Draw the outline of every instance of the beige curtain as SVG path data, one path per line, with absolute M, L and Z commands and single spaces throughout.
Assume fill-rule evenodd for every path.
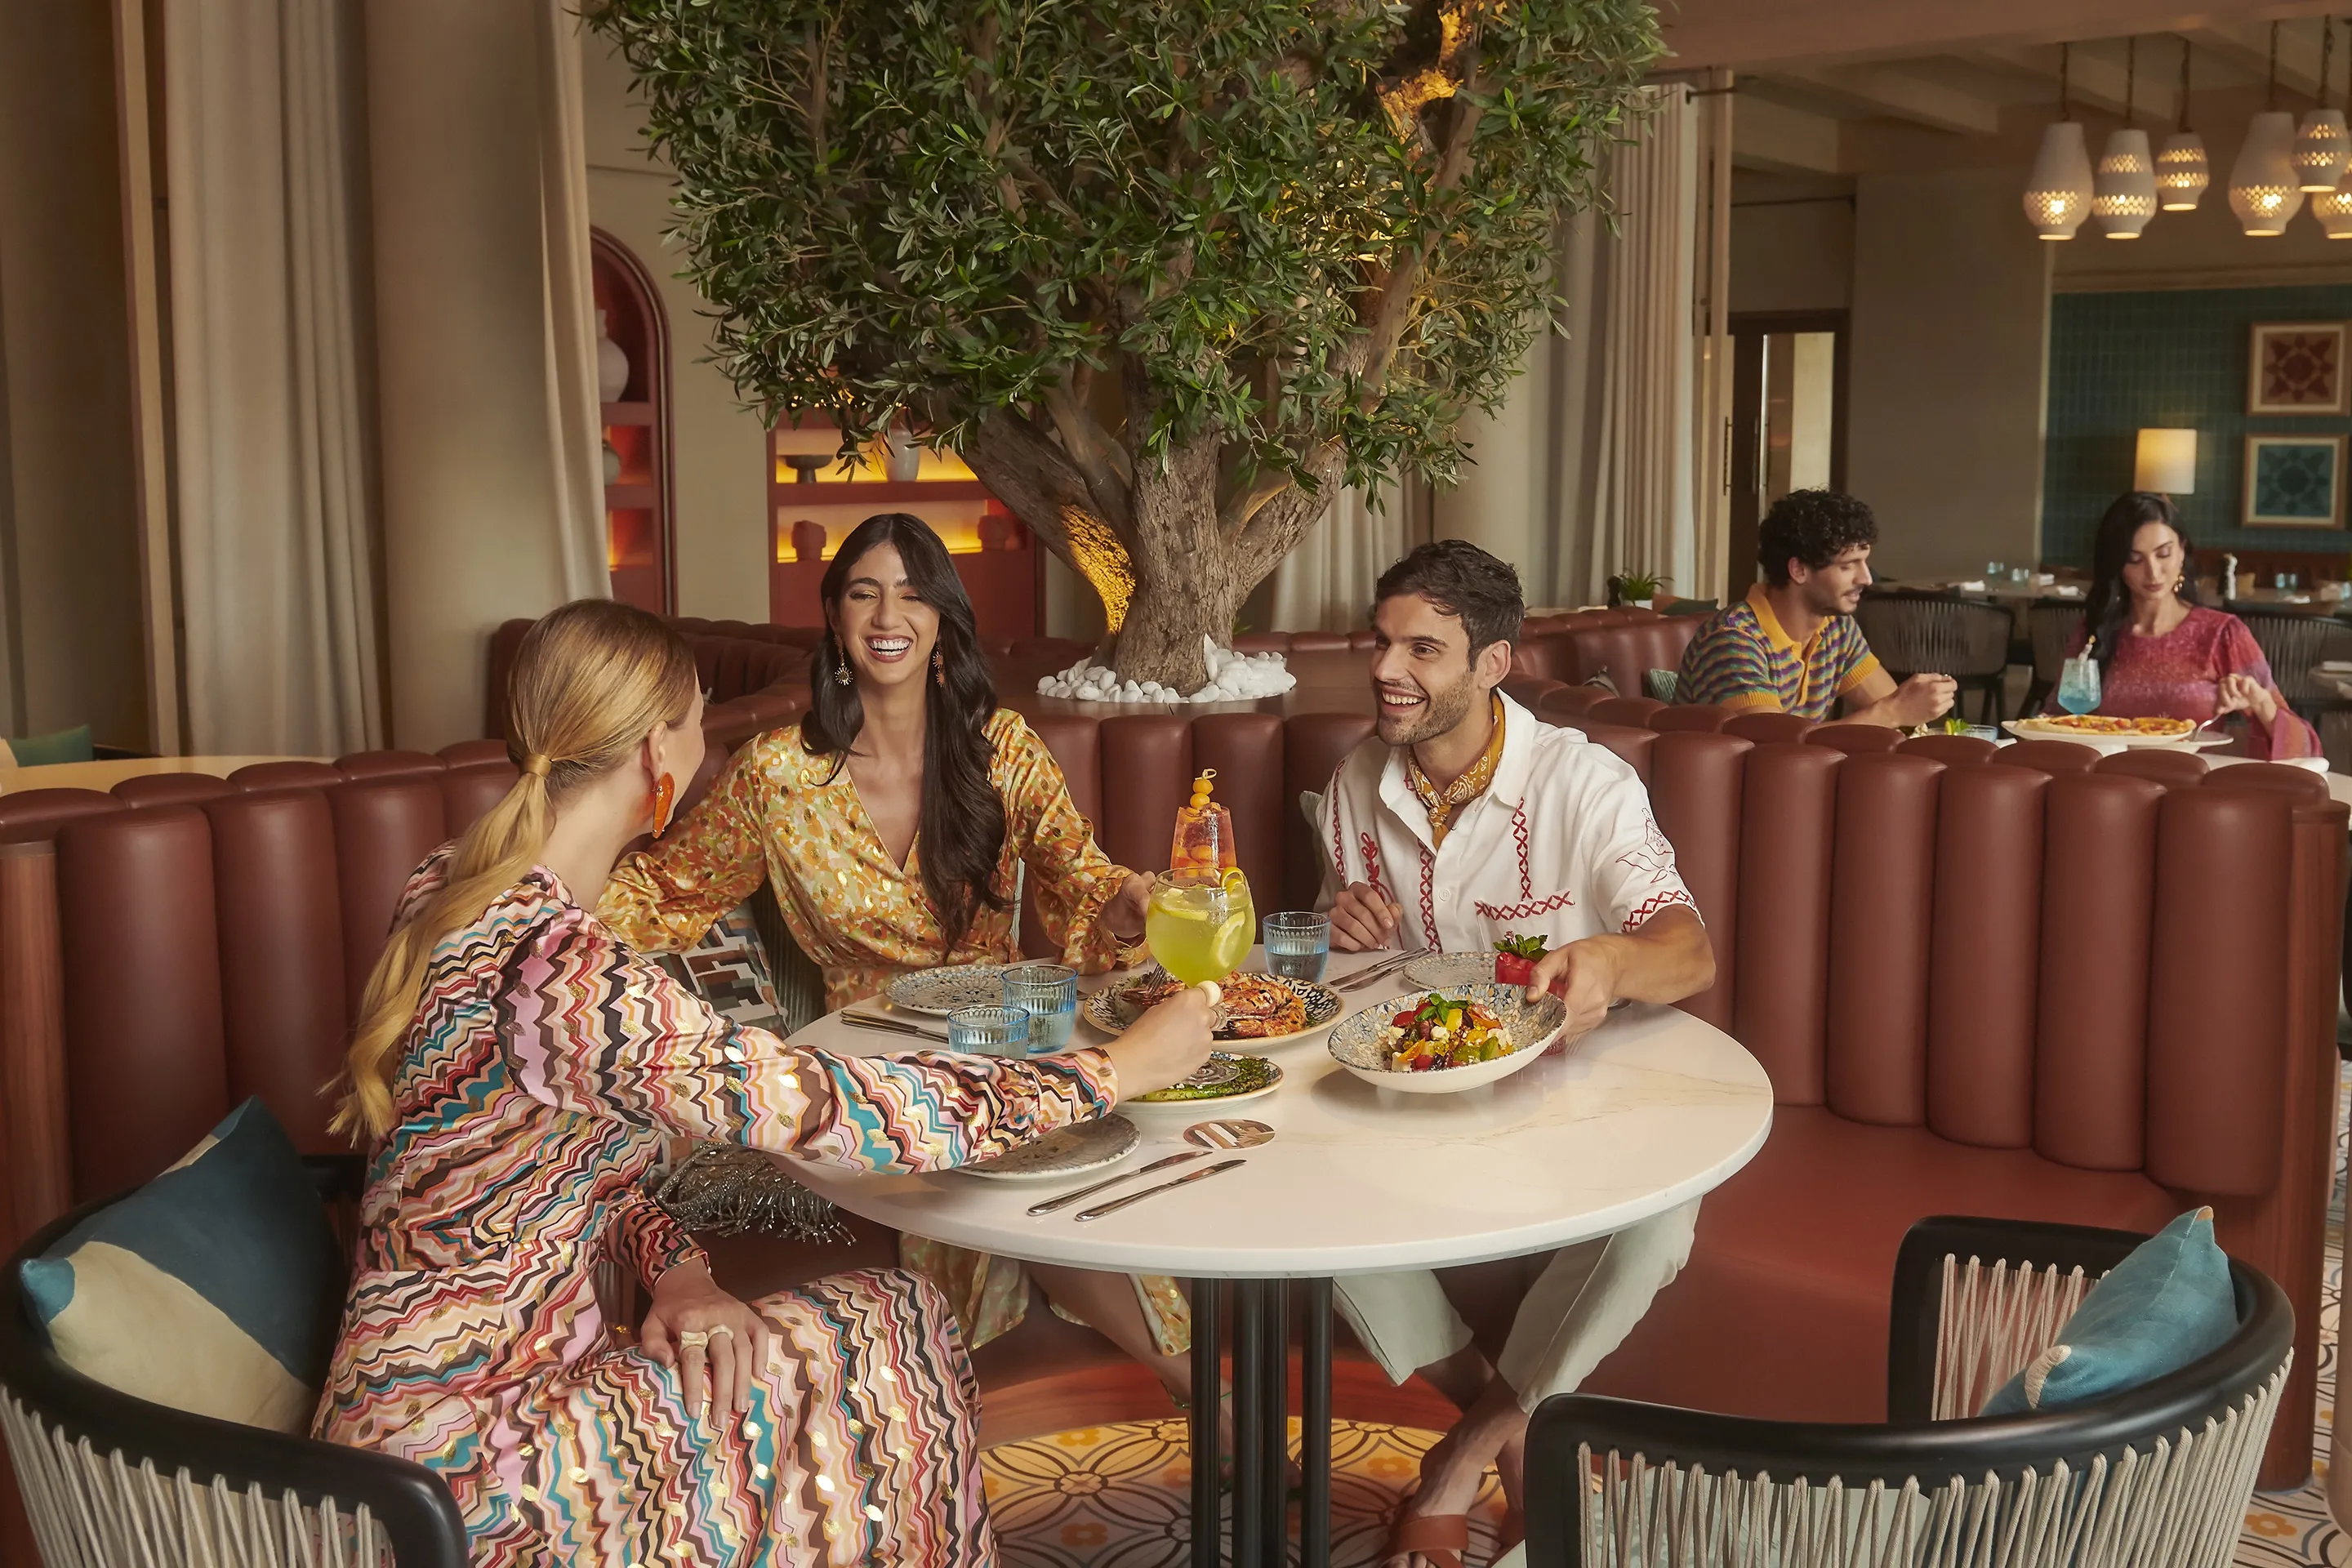
M 541 228 L 545 289 L 543 328 L 547 352 L 548 400 L 551 417 L 551 482 L 562 524 L 564 597 L 610 597 L 607 525 L 603 509 L 602 418 L 598 388 L 595 311 L 593 290 L 581 36 L 572 0 L 537 0 L 532 6 L 541 106 Z
M 1570 299 L 1570 338 L 1555 348 L 1554 553 L 1551 564 L 1556 596 L 1567 604 L 1601 602 L 1608 576 L 1633 568 L 1665 575 L 1679 591 L 1703 594 L 1696 487 L 1697 328 L 1695 312 L 1702 197 L 1700 112 L 1685 87 L 1648 88 L 1628 139 L 1609 151 L 1608 184 L 1618 216 L 1614 236 L 1590 212 L 1569 224 L 1561 252 L 1563 291 Z
M 571 0 L 364 0 L 392 718 L 397 744 L 428 750 L 486 732 L 485 678 L 488 640 L 502 620 L 540 616 L 570 598 L 608 595 L 590 267 L 580 38 Z
M 207 0 L 163 7 L 178 544 L 184 603 L 190 744 L 196 752 L 333 754 L 381 744 L 383 733 L 371 536 L 371 495 L 354 238 L 357 139 L 352 26 L 338 0 Z
M 1376 579 L 1407 549 L 1410 498 L 1418 486 L 1389 486 L 1377 510 L 1366 493 L 1354 488 L 1341 489 L 1275 574 L 1271 630 L 1351 631 L 1365 626 Z

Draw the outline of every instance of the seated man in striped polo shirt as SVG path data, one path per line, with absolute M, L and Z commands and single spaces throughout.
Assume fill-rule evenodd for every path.
M 1872 579 L 1867 562 L 1878 534 L 1874 518 L 1864 503 L 1840 492 L 1810 489 L 1792 492 L 1774 503 L 1759 528 L 1759 566 L 1763 577 L 1741 602 L 1712 616 L 1687 647 L 1679 670 L 1677 700 L 1717 704 L 1740 711 L 1781 711 L 1817 721 L 1830 718 L 1832 703 L 1844 700 L 1844 719 L 1908 729 L 1947 712 L 1953 701 L 1957 684 L 1947 675 L 1922 672 L 1897 685 L 1874 657 L 1853 615 Z

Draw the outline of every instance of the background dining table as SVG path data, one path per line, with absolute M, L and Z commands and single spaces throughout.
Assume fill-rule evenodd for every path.
M 1031 1262 L 1177 1276 L 1192 1281 L 1195 1387 L 1219 1385 L 1219 1281 L 1229 1281 L 1236 1448 L 1231 1562 L 1240 1568 L 1277 1568 L 1290 1560 L 1280 1470 L 1287 1450 L 1287 1284 L 1303 1301 L 1300 1564 L 1326 1568 L 1329 1553 L 1331 1279 L 1338 1275 L 1459 1265 L 1536 1254 L 1612 1233 L 1707 1193 L 1742 1167 L 1763 1143 L 1772 1121 L 1772 1090 L 1761 1065 L 1730 1036 L 1670 1007 L 1634 1005 L 1561 1050 L 1487 1086 L 1440 1096 L 1406 1093 L 1361 1081 L 1328 1055 L 1328 1026 L 1273 1046 L 1238 1043 L 1282 1068 L 1275 1093 L 1228 1109 L 1213 1102 L 1122 1108 L 1139 1128 L 1140 1144 L 1115 1167 L 1046 1183 L 989 1180 L 961 1172 L 886 1176 L 803 1165 L 794 1174 L 846 1211 L 903 1231 Z M 1242 1165 L 1083 1224 L 1070 1206 L 1039 1216 L 1028 1211 L 1040 1201 L 1186 1150 L 1184 1127 L 1220 1117 L 1258 1120 L 1276 1132 L 1261 1146 L 1213 1154 L 1087 1200 L 1089 1205 L 1230 1157 Z M 1192 1411 L 1192 1563 L 1199 1568 L 1222 1562 L 1217 1402 L 1200 1398 Z M 852 1056 L 927 1047 L 927 1041 L 856 1027 L 833 1013 L 794 1035 L 793 1043 Z M 1402 973 L 1343 995 L 1349 1015 L 1419 991 Z M 1327 984 L 1394 954 L 1332 955 Z M 1103 1042 L 1081 1022 L 1074 1046 Z M 851 1011 L 887 1013 L 877 1000 Z

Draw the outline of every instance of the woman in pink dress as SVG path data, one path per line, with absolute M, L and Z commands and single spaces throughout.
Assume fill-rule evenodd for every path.
M 2101 677 L 2099 713 L 2119 717 L 2172 717 L 2204 722 L 2235 711 L 2246 715 L 2246 750 L 2251 756 L 2274 760 L 2321 754 L 2317 732 L 2289 708 L 2252 634 L 2234 615 L 2199 606 L 2189 568 L 2191 552 L 2169 500 L 2157 494 L 2133 491 L 2118 498 L 2101 520 L 2094 546 L 2094 580 L 2086 605 L 2085 632 L 2078 635 L 2069 653 L 2080 653 L 2085 636 L 2096 637 L 2094 651 Z M 2054 695 L 2046 710 L 2058 711 Z

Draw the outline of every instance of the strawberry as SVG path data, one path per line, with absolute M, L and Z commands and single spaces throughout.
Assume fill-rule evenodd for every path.
M 1514 934 L 1496 942 L 1496 981 L 1501 984 L 1527 986 L 1532 984 L 1536 963 L 1546 953 L 1546 941 L 1541 935 L 1526 936 Z

